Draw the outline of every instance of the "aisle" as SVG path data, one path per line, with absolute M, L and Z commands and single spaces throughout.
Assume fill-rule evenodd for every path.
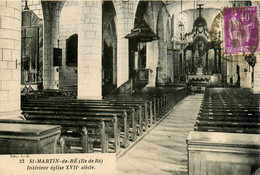
M 196 119 L 203 96 L 203 94 L 195 94 L 197 95 L 188 96 L 176 106 L 162 122 L 157 126 L 138 143 L 122 157 L 117 161 L 117 175 L 185 175 L 187 174 L 187 160 L 186 139 L 190 130 L 192 130 Z

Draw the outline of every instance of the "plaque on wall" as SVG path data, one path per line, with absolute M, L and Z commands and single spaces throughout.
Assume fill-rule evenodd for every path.
M 54 48 L 53 53 L 53 66 L 62 66 L 62 49 L 58 48 Z

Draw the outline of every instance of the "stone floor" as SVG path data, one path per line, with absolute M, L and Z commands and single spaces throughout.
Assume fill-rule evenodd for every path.
M 130 149 L 127 153 L 117 160 L 117 175 L 187 175 L 187 160 L 186 139 L 188 135 L 189 131 L 193 130 L 195 122 L 203 96 L 203 94 L 195 94 L 197 95 L 188 96 L 175 107 L 163 120 L 146 135 L 135 146 Z

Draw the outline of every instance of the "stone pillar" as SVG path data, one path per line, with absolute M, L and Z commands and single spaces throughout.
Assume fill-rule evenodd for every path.
M 113 85 L 116 85 L 117 83 L 117 39 L 116 37 L 118 36 L 114 35 L 113 40 Z
M 167 72 L 168 67 L 167 62 L 167 42 L 161 41 L 160 40 L 158 45 L 159 47 L 159 61 L 161 65 L 162 69 L 159 74 L 158 81 L 159 84 L 163 85 L 166 83 L 163 81 L 167 76 L 167 74 L 168 70 Z M 177 59 L 179 58 L 174 58 Z
M 256 54 L 256 63 L 254 69 L 254 89 L 253 87 L 254 92 L 260 93 L 260 54 L 258 54 L 260 53 Z
M 21 116 L 20 100 L 21 64 L 21 1 L 0 0 L 0 5 L 0 64 L 0 117 L 1 119 L 5 118 L 9 119 Z
M 116 7 L 117 19 L 116 25 L 117 31 L 117 88 L 129 79 L 129 54 L 128 39 L 123 38 L 128 34 L 129 34 L 134 27 L 134 19 L 133 2 L 129 1 L 128 2 L 114 1 L 115 9 Z
M 146 63 L 147 61 L 146 66 L 146 67 L 151 70 L 149 73 L 149 85 L 148 83 L 147 87 L 155 87 L 156 83 L 156 69 L 158 61 L 158 41 L 155 41 L 147 43 L 147 47 L 146 51 L 147 55 L 145 56 L 147 56 Z
M 206 53 L 206 67 L 205 65 L 206 69 L 206 75 L 210 74 L 209 73 L 209 63 L 208 54 L 209 50 L 207 50 Z
M 183 51 L 184 65 L 184 73 L 186 76 L 187 72 L 187 66 L 186 53 L 187 50 L 185 48 Z
M 183 71 L 183 50 L 180 50 L 179 61 L 179 75 L 182 75 Z
M 44 42 L 43 71 L 43 85 L 44 89 L 59 89 L 59 67 L 54 67 L 53 64 L 53 48 L 58 46 L 57 45 L 57 41 L 59 38 L 59 23 L 60 13 L 62 8 L 64 4 L 64 1 L 42 1 L 42 6 L 44 18 Z
M 221 73 L 221 48 L 219 48 L 218 51 L 218 73 Z
M 256 58 L 256 63 L 254 69 L 254 89 L 253 87 L 254 92 L 259 93 L 260 93 L 260 54 L 258 53 L 255 54 Z M 259 22 L 260 16 L 260 12 L 259 7 L 260 9 L 260 3 L 257 3 L 258 7 L 258 28 L 260 28 L 260 20 Z M 259 32 L 258 37 L 260 36 L 260 30 L 257 32 Z M 255 5 L 257 4 L 252 4 Z
M 174 81 L 174 75 L 173 70 L 174 72 L 174 65 L 173 67 L 174 63 L 174 59 L 173 54 L 174 53 L 173 49 L 167 49 L 167 78 L 170 78 L 166 80 L 170 80 L 168 81 L 172 82 Z
M 191 68 L 191 74 L 194 75 L 195 75 L 195 71 L 194 58 L 194 53 L 192 51 L 191 63 L 192 61 L 191 65 L 192 63 Z
M 214 48 L 214 73 L 217 73 L 217 49 Z
M 79 1 L 80 8 L 81 10 L 79 18 L 78 47 L 78 99 L 101 99 L 102 97 L 102 37 L 102 2 L 97 0 L 98 1 Z
M 242 55 L 238 56 L 238 64 L 240 68 L 239 72 L 240 78 L 240 87 L 245 88 L 251 88 L 251 84 L 252 76 L 251 78 L 252 72 L 253 70 L 251 66 L 250 67 L 250 69 L 248 63 L 246 61 L 245 63 L 244 56 L 240 56 Z M 245 67 L 246 68 L 249 68 L 248 71 L 249 72 L 244 72 Z

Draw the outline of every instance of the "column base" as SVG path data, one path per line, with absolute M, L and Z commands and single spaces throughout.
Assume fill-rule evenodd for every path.
M 164 82 L 156 82 L 156 87 L 165 87 L 166 85 L 166 83 Z
M 260 87 L 254 87 L 253 89 L 253 93 L 256 94 L 260 94 Z
M 23 120 L 24 118 L 22 114 L 21 115 L 22 111 L 21 110 L 17 110 L 15 111 L 10 111 L 4 112 L 0 112 L 0 119 L 11 119 L 9 120 L 13 119 L 18 120 Z
M 102 98 L 102 96 L 77 96 L 77 99 L 82 100 L 101 100 Z
M 155 82 L 151 82 L 145 87 L 156 87 L 156 83 Z

